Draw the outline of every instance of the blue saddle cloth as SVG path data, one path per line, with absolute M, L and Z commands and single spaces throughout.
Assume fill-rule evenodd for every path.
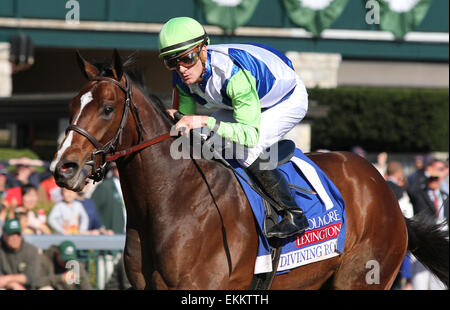
M 297 204 L 303 209 L 311 227 L 299 235 L 284 239 L 277 272 L 278 274 L 287 272 L 292 269 L 297 267 L 329 258 L 339 255 L 344 252 L 345 234 L 345 204 L 339 191 L 321 169 L 297 148 L 292 159 L 278 168 L 285 176 L 289 183 L 314 191 L 318 194 L 307 194 L 298 190 L 292 190 Z M 262 199 L 241 177 L 237 176 L 249 201 L 259 228 L 259 238 L 258 253 L 255 265 L 254 274 L 272 272 L 272 266 L 269 243 L 264 234 L 264 207 Z M 229 162 L 242 176 L 248 178 L 243 169 L 234 161 Z

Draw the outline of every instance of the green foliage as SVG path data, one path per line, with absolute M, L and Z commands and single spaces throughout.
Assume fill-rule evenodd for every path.
M 40 159 L 38 155 L 36 153 L 29 149 L 24 149 L 4 148 L 0 148 L 0 162 L 15 158 L 27 157 L 31 159 Z M 45 169 L 42 167 L 36 167 L 36 171 L 39 172 L 43 172 Z M 6 169 L 11 172 L 15 170 L 15 166 L 11 166 Z
M 36 153 L 29 149 L 22 149 L 4 148 L 0 148 L 0 161 L 3 161 L 8 160 L 14 158 L 27 157 L 33 159 L 39 159 L 38 155 Z
M 413 152 L 424 152 L 441 151 L 448 152 L 449 126 L 449 89 L 410 89 L 378 88 L 357 88 L 343 87 L 334 89 L 312 89 L 308 91 L 310 100 L 316 101 L 321 105 L 329 106 L 328 114 L 325 118 L 315 119 L 312 127 L 312 149 L 324 148 L 334 150 L 348 150 L 355 145 L 359 145 L 368 151 Z

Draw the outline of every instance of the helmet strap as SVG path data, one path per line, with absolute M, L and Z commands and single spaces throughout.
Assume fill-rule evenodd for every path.
M 202 49 L 206 44 L 205 40 L 201 45 L 199 48 L 200 52 L 199 53 L 199 58 L 202 64 L 202 72 L 198 79 L 197 79 L 196 83 L 197 83 L 201 82 L 204 74 L 205 74 L 206 70 L 206 66 L 207 56 L 205 58 L 203 55 Z

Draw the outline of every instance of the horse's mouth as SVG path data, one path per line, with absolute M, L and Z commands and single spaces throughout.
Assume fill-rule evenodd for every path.
M 92 167 L 85 164 L 81 169 L 77 164 L 73 162 L 59 162 L 54 171 L 54 175 L 55 181 L 58 186 L 62 187 L 78 192 L 83 190 L 88 181 L 88 177 L 92 171 Z

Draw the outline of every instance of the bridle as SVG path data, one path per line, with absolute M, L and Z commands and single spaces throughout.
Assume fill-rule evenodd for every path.
M 120 88 L 124 92 L 125 96 L 124 108 L 120 124 L 113 138 L 103 145 L 90 133 L 83 128 L 75 124 L 69 125 L 65 133 L 67 134 L 71 130 L 72 130 L 87 138 L 96 149 L 97 150 L 91 153 L 91 160 L 85 163 L 92 167 L 91 175 L 87 176 L 95 181 L 93 182 L 99 182 L 104 178 L 107 164 L 112 161 L 140 150 L 170 137 L 170 134 L 166 134 L 140 143 L 130 148 L 116 152 L 117 147 L 121 142 L 122 133 L 127 121 L 130 110 L 135 120 L 136 128 L 139 136 L 138 140 L 142 141 L 142 133 L 146 132 L 141 121 L 139 109 L 133 100 L 132 85 L 128 76 L 124 73 L 125 81 L 125 86 L 124 86 L 113 78 L 100 76 L 93 77 L 88 80 L 93 81 L 106 81 L 112 83 Z M 97 158 L 99 158 L 99 165 L 97 165 Z

